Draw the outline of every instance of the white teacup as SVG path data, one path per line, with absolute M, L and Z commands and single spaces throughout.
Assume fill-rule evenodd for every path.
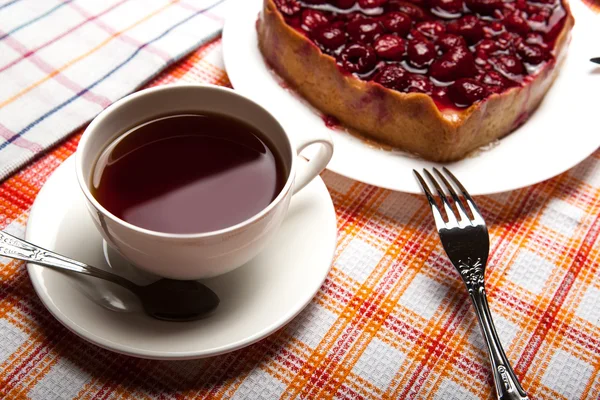
M 77 179 L 86 199 L 86 203 L 96 225 L 107 243 L 133 264 L 141 269 L 160 276 L 175 279 L 201 279 L 226 273 L 246 263 L 262 250 L 280 226 L 286 214 L 291 197 L 305 186 L 323 170 L 332 157 L 333 145 L 330 138 L 324 137 L 298 140 L 294 147 L 286 132 L 270 113 L 254 102 L 230 89 L 211 85 L 170 85 L 139 91 L 116 102 L 97 116 L 86 129 L 80 141 L 76 154 L 76 165 Z M 97 158 L 107 145 L 132 128 L 161 116 L 193 112 L 213 112 L 236 117 L 255 127 L 269 139 L 282 159 L 289 174 L 282 190 L 268 206 L 252 217 L 236 225 L 212 232 L 193 234 L 176 234 L 153 231 L 133 225 L 113 215 L 94 198 L 90 190 L 91 178 Z M 299 163 L 298 154 L 310 144 L 320 144 L 320 149 L 308 163 Z

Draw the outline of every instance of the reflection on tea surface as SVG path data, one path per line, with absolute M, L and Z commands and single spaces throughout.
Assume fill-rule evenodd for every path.
M 287 177 L 281 158 L 254 127 L 239 120 L 218 114 L 205 113 L 175 115 L 157 119 L 141 125 L 129 131 L 107 146 L 100 156 L 95 167 L 91 186 L 94 197 L 111 213 L 129 223 L 147 229 L 161 232 L 182 234 L 207 232 L 230 227 L 255 215 L 267 206 L 281 191 Z

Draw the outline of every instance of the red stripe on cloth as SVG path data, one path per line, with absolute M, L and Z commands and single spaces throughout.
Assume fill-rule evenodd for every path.
M 445 351 L 447 347 L 442 340 L 453 335 L 462 321 L 468 316 L 473 315 L 468 312 L 469 306 L 466 302 L 461 300 L 456 303 L 456 307 L 452 309 L 443 325 L 438 327 L 434 333 L 422 332 L 417 339 L 417 342 L 421 344 L 421 347 L 428 350 L 425 355 L 421 360 L 414 362 L 418 365 L 412 367 L 412 375 L 407 384 L 400 393 L 399 398 L 406 398 L 412 390 L 415 394 L 420 390 L 426 379 L 433 371 L 431 364 L 435 362 Z
M 20 383 L 21 379 L 32 371 L 36 365 L 50 353 L 51 349 L 50 343 L 46 339 L 42 339 L 32 345 L 34 349 L 26 356 L 20 359 L 17 366 L 13 370 L 7 377 L 2 379 L 2 383 L 0 387 L 0 393 L 8 394 Z M 10 398 L 12 397 L 6 396 Z
M 326 295 L 338 301 L 341 305 L 346 306 L 351 300 L 353 296 L 353 292 L 329 277 L 328 277 L 321 288 L 321 291 Z
M 64 75 L 65 74 L 58 73 L 53 77 L 56 81 L 73 92 L 78 93 L 83 92 L 81 97 L 91 102 L 99 104 L 104 108 L 111 104 L 113 102 L 104 96 L 94 94 L 94 93 L 88 90 L 84 91 L 82 87 Z M 35 54 L 31 54 L 28 59 L 41 70 L 48 74 L 53 72 L 56 70 Z M 12 48 L 23 55 L 28 54 L 29 50 L 21 43 L 10 35 L 5 37 L 4 42 L 8 44 Z M 3 31 L 0 31 L 0 35 L 2 35 Z
M 560 333 L 563 337 L 567 338 L 573 342 L 585 348 L 592 349 L 600 349 L 600 338 L 594 336 L 587 331 L 570 326 L 561 326 Z
M 566 299 L 572 286 L 581 270 L 584 266 L 592 249 L 594 244 L 600 235 L 600 216 L 597 216 L 589 230 L 580 248 L 564 278 L 548 306 L 546 311 L 540 321 L 526 346 L 522 355 L 516 365 L 516 369 L 523 374 L 528 370 L 532 363 L 547 334 L 552 328 L 561 309 L 563 303 Z
M 121 0 L 120 2 L 116 3 L 102 12 L 85 20 L 69 29 L 58 36 L 41 45 L 34 49 L 26 51 L 28 53 L 23 54 L 21 58 L 18 58 L 2 67 L 0 67 L 0 72 L 5 70 L 36 53 L 38 51 L 52 44 L 66 36 L 79 28 L 89 22 L 107 13 L 122 4 L 130 0 Z
M 401 270 L 395 269 L 385 275 L 376 283 L 380 290 L 373 290 L 371 294 L 363 300 L 359 289 L 345 308 L 344 313 L 350 310 L 354 310 L 352 318 L 338 337 L 336 343 L 332 346 L 320 367 L 312 373 L 311 380 L 314 380 L 314 387 L 307 386 L 308 391 L 301 394 L 311 398 L 333 397 L 341 385 L 341 381 L 334 387 L 327 387 L 326 383 L 330 378 L 339 374 L 339 368 L 345 355 L 349 355 L 349 350 L 356 345 L 358 340 L 366 333 L 365 327 L 373 323 L 382 326 L 389 315 L 383 305 L 390 297 L 401 276 Z M 346 369 L 341 372 L 346 374 L 350 372 Z M 320 389 L 315 394 L 315 388 Z
M 22 137 L 20 137 L 15 140 L 12 143 L 19 147 L 29 150 L 34 153 L 43 151 L 43 147 L 36 143 L 32 142 Z M 1 124 L 0 125 L 0 136 L 7 140 L 13 138 L 16 134 Z
M 120 31 L 113 28 L 106 24 L 100 19 L 96 18 L 74 2 L 68 4 L 72 8 L 85 17 L 87 21 L 92 21 L 99 27 L 109 34 L 114 35 L 120 40 L 124 42 L 132 45 L 137 48 L 141 48 L 144 44 L 128 36 L 124 33 L 118 34 Z M 154 47 L 150 44 L 147 44 L 144 49 L 160 57 L 166 61 L 170 61 L 172 57 L 167 53 L 161 50 Z

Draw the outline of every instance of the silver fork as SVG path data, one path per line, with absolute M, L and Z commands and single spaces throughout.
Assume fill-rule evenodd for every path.
M 426 170 L 424 172 L 433 184 L 440 198 L 447 216 L 445 220 L 426 182 L 418 172 L 413 170 L 431 207 L 437 229 L 443 246 L 450 260 L 460 274 L 467 288 L 477 316 L 488 350 L 498 399 L 505 400 L 524 400 L 528 398 L 513 370 L 507 358 L 497 334 L 489 308 L 485 291 L 484 278 L 489 251 L 489 235 L 485 222 L 473 200 L 464 187 L 447 168 L 442 169 L 461 192 L 473 217 L 469 217 L 464 203 L 459 197 L 453 186 L 447 180 L 437 169 L 432 168 L 452 197 L 458 214 L 453 209 L 441 186 L 431 173 Z

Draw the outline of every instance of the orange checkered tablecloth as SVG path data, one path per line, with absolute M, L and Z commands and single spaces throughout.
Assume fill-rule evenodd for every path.
M 495 399 L 489 363 L 477 322 L 462 282 L 445 256 L 424 197 L 394 192 L 356 182 L 327 171 L 323 175 L 337 212 L 338 244 L 330 275 L 310 305 L 288 325 L 259 343 L 233 353 L 202 360 L 175 362 L 152 361 L 115 354 L 88 343 L 71 333 L 52 317 L 37 298 L 22 262 L 0 258 L 0 398 L 77 398 L 102 399 L 125 398 L 199 398 L 414 399 Z M 486 281 L 490 304 L 501 339 L 518 376 L 533 399 L 599 399 L 600 386 L 600 150 L 569 171 L 553 179 L 517 191 L 476 198 L 490 229 L 491 249 Z M 32 202 L 48 177 L 77 147 L 80 131 L 4 181 L 0 187 L 0 228 L 23 234 Z M 164 71 L 149 85 L 160 85 L 175 82 L 205 82 L 229 86 L 222 64 L 219 38 Z

